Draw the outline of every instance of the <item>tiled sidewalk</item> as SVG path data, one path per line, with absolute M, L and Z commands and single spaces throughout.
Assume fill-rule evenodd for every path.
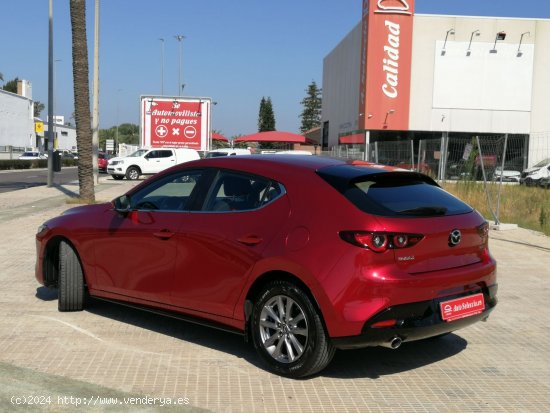
M 63 392 L 82 394 L 82 387 L 94 392 L 140 395 L 169 399 L 187 398 L 190 405 L 218 412 L 537 412 L 550 411 L 550 333 L 548 329 L 550 285 L 550 239 L 522 229 L 505 232 L 491 232 L 491 249 L 499 264 L 499 304 L 487 323 L 480 323 L 441 339 L 405 344 L 398 351 L 376 348 L 338 352 L 329 367 L 318 376 L 307 380 L 284 379 L 263 370 L 252 348 L 238 336 L 94 300 L 83 313 L 58 313 L 55 293 L 39 286 L 34 277 L 35 248 L 34 233 L 42 222 L 70 207 L 65 201 L 65 192 L 78 190 L 70 186 L 63 188 L 33 188 L 0 195 L 0 284 L 3 290 L 0 299 L 0 373 L 13 375 L 31 371 L 50 381 L 67 380 Z M 49 388 L 54 395 L 58 387 L 38 386 L 13 377 L 17 384 L 0 393 L 0 411 L 12 410 L 8 395 L 28 395 Z M 122 193 L 135 183 L 113 181 L 104 177 L 97 191 L 97 199 L 109 200 Z M 59 404 L 44 411 L 75 411 Z M 139 406 L 146 411 L 165 411 L 159 406 Z M 114 411 L 104 405 L 92 409 Z M 136 412 L 136 405 L 127 409 Z

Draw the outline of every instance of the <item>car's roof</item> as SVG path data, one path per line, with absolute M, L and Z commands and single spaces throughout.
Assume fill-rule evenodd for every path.
M 192 166 L 244 169 L 246 170 L 255 169 L 261 170 L 264 166 L 270 169 L 289 171 L 316 171 L 327 168 L 345 167 L 350 170 L 355 170 L 357 175 L 365 175 L 375 173 L 397 171 L 402 169 L 361 161 L 341 159 L 336 158 L 306 155 L 252 155 L 244 157 L 223 157 L 207 158 L 183 164 L 187 167 Z

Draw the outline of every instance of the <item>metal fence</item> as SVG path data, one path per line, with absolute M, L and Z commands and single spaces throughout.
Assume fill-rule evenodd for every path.
M 478 181 L 484 183 L 489 209 L 498 224 L 498 209 L 501 191 L 493 187 L 489 188 L 489 184 L 506 182 L 519 183 L 522 171 L 540 161 L 550 157 L 550 132 L 527 135 L 506 134 L 502 135 L 474 136 L 463 138 L 444 136 L 438 139 L 374 142 L 367 145 L 338 145 L 322 155 L 354 159 L 359 159 L 421 172 L 429 175 L 439 181 L 449 180 L 462 181 Z

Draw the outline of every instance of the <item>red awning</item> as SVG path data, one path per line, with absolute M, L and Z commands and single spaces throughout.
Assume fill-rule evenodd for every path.
M 275 131 L 270 131 L 266 132 L 261 132 L 242 136 L 235 139 L 235 142 L 272 142 L 291 143 L 314 144 L 315 142 L 301 135 L 289 132 Z
M 350 134 L 352 135 L 348 135 L 339 137 L 339 144 L 364 144 L 365 142 L 365 138 L 364 134 Z
M 226 137 L 221 134 L 217 133 L 212 133 L 212 140 L 227 142 L 229 142 L 229 141 Z

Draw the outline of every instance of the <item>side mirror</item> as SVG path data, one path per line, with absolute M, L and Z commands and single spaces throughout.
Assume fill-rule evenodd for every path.
M 131 210 L 131 201 L 129 196 L 127 195 L 122 195 L 114 200 L 114 209 L 119 213 L 124 216 L 126 216 Z

